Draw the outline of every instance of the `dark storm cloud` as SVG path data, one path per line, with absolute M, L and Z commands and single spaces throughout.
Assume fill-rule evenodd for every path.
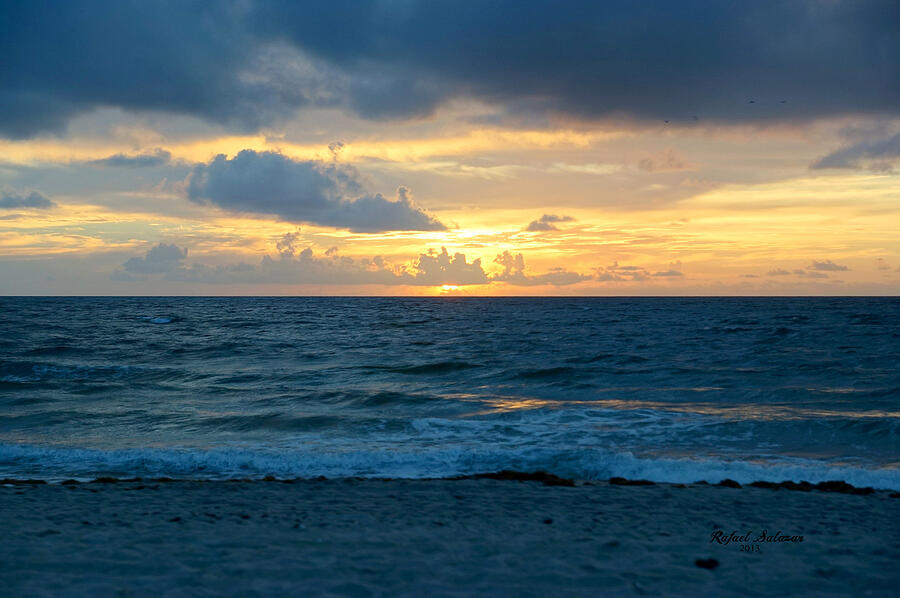
M 157 149 L 154 151 L 142 154 L 134 155 L 116 154 L 109 157 L 88 162 L 88 164 L 99 166 L 118 167 L 130 168 L 139 167 L 154 167 L 166 165 L 171 161 L 171 153 L 161 149 Z
M 377 82 L 397 91 L 406 114 L 428 112 L 449 96 L 469 96 L 506 103 L 516 111 L 561 112 L 575 117 L 592 118 L 622 112 L 653 119 L 741 121 L 817 116 L 848 111 L 897 111 L 900 86 L 895 67 L 900 51 L 896 32 L 900 23 L 900 7 L 892 1 L 719 2 L 687 1 L 558 2 L 513 0 L 489 2 L 368 2 L 333 2 L 314 10 L 289 2 L 266 2 L 257 13 L 270 35 L 287 35 L 298 47 L 354 73 L 378 73 Z M 398 105 L 377 95 L 352 98 L 372 115 L 397 116 Z M 412 80 L 430 82 L 415 88 L 403 83 Z
M 56 204 L 38 192 L 32 192 L 27 195 L 22 195 L 15 193 L 10 193 L 4 192 L 0 197 L 0 209 L 49 209 L 55 207 Z
M 554 223 L 569 222 L 575 220 L 569 216 L 560 216 L 553 214 L 544 214 L 540 219 L 533 221 L 527 226 L 526 230 L 532 232 L 553 231 L 558 230 Z
M 352 166 L 318 161 L 295 161 L 278 153 L 244 150 L 231 159 L 221 154 L 207 164 L 196 166 L 191 175 L 187 189 L 189 199 L 201 203 L 210 203 L 232 211 L 274 215 L 288 222 L 303 222 L 349 229 L 356 232 L 379 232 L 397 230 L 445 230 L 445 226 L 412 204 L 408 189 L 400 186 L 396 200 L 390 200 L 379 194 L 366 194 L 357 172 Z
M 196 115 L 215 121 L 255 126 L 250 108 L 254 102 L 252 86 L 242 84 L 238 78 L 250 41 L 238 25 L 238 12 L 228 4 L 211 4 L 171 1 L 87 0 L 80 2 L 4 2 L 0 17 L 0 82 L 0 134 L 14 138 L 29 137 L 42 132 L 61 132 L 70 117 L 100 106 L 116 106 L 132 110 L 159 110 Z
M 340 106 L 368 118 L 408 118 L 427 115 L 448 99 L 466 97 L 494 103 L 513 116 L 562 114 L 585 120 L 620 114 L 651 120 L 733 122 L 802 119 L 849 113 L 897 115 L 900 110 L 900 5 L 894 0 L 819 0 L 735 2 L 649 0 L 604 2 L 515 0 L 436 2 L 340 0 L 313 3 L 267 0 L 208 3 L 172 1 L 87 0 L 80 2 L 4 2 L 0 17 L 0 135 L 17 138 L 62 131 L 71 117 L 101 106 L 190 114 L 237 129 L 252 130 L 288 117 L 306 103 Z M 312 59 L 317 81 L 294 81 L 296 55 L 280 51 L 284 46 Z

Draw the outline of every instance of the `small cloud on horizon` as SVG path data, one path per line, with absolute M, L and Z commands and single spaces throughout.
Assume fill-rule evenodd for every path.
M 559 229 L 553 223 L 570 222 L 576 220 L 569 216 L 561 216 L 553 214 L 544 214 L 542 217 L 529 223 L 525 230 L 531 232 L 555 231 Z
M 814 260 L 807 268 L 808 270 L 829 271 L 849 271 L 849 267 L 835 263 L 830 260 L 818 261 Z
M 791 274 L 791 272 L 785 269 L 777 268 L 778 269 L 771 270 L 766 273 L 766 275 L 771 277 L 776 276 L 786 276 Z

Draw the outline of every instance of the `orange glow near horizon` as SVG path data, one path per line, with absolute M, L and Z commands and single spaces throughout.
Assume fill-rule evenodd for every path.
M 322 143 L 302 144 L 263 135 L 229 136 L 171 141 L 153 139 L 145 146 L 136 147 L 133 140 L 76 140 L 56 139 L 12 140 L 0 139 L 0 153 L 5 161 L 17 164 L 50 163 L 69 163 L 102 159 L 116 154 L 137 155 L 152 150 L 161 149 L 171 153 L 172 159 L 190 162 L 205 162 L 220 154 L 232 157 L 243 150 L 278 152 L 293 159 L 330 161 L 338 157 L 341 162 L 352 163 L 371 159 L 402 163 L 411 163 L 435 156 L 462 156 L 499 150 L 573 148 L 583 150 L 598 142 L 622 136 L 622 132 L 606 131 L 581 132 L 572 130 L 524 130 L 476 129 L 460 134 L 422 139 L 362 139 L 344 141 L 338 153 L 334 154 Z
M 16 292 L 33 269 L 48 268 L 39 280 L 87 280 L 107 294 L 156 291 L 156 282 L 172 293 L 262 292 L 330 294 L 501 295 L 544 294 L 899 294 L 900 282 L 900 178 L 891 170 L 811 170 L 807 142 L 821 136 L 821 154 L 841 140 L 836 132 L 844 121 L 797 130 L 755 132 L 749 129 L 660 131 L 652 128 L 514 130 L 467 124 L 444 115 L 430 122 L 385 128 L 382 135 L 362 132 L 329 150 L 323 142 L 297 142 L 286 135 L 215 136 L 169 139 L 160 133 L 124 130 L 106 139 L 76 136 L 0 142 L 0 177 L 4 193 L 42 192 L 56 205 L 49 209 L 0 209 L 0 251 L 15 270 Z M 446 229 L 355 232 L 322 224 L 281 220 L 277 215 L 235 211 L 190 200 L 186 194 L 192 165 L 220 153 L 232 156 L 244 149 L 280 152 L 292 159 L 355 164 L 361 186 L 344 200 L 381 193 L 388 202 L 403 199 L 446 225 Z M 113 277 L 130 258 L 141 259 L 158 244 L 175 245 L 186 252 L 177 272 Z M 156 168 L 115 169 L 86 162 L 114 155 L 151 155 L 157 148 L 172 153 L 172 162 Z M 418 271 L 422 256 L 446 247 L 452 264 L 432 264 L 429 273 Z M 52 263 L 61 259 L 82 261 L 60 271 Z M 474 281 L 464 286 L 451 283 L 422 286 L 440 280 Z M 35 292 L 51 285 L 35 282 Z M 278 265 L 263 273 L 263 263 Z M 258 275 L 239 275 L 255 268 Z M 242 205 L 253 208 L 253 196 Z

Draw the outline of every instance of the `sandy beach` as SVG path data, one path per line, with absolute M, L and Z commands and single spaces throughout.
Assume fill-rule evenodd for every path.
M 0 585 L 7 596 L 406 595 L 724 595 L 728 596 L 821 595 L 890 596 L 900 582 L 900 499 L 887 490 L 863 494 L 711 485 L 620 485 L 604 482 L 578 483 L 573 487 L 488 479 L 446 480 L 344 480 L 206 482 L 124 481 L 113 483 L 43 484 L 5 483 L 0 488 L 4 540 L 0 548 Z

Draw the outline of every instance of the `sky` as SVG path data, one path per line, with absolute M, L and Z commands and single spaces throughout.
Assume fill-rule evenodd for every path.
M 130 0 L 65 2 L 0 0 L 0 295 L 899 295 L 900 282 L 900 4 L 894 0 L 693 1 L 363 0 L 319 2 L 240 0 L 210 2 Z

